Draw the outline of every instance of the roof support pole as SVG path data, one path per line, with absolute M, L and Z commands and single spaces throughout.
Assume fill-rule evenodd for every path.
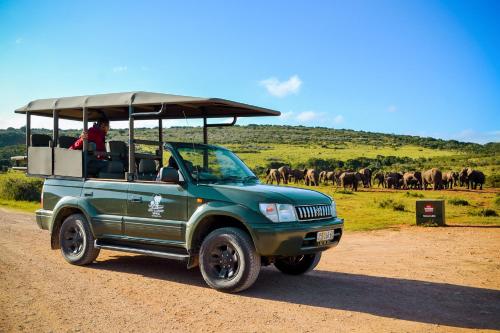
M 208 138 L 207 123 L 207 119 L 205 116 L 203 119 L 203 142 L 204 144 L 208 144 Z
M 163 123 L 161 118 L 159 118 L 158 121 L 158 130 L 159 130 L 158 134 L 159 146 L 159 150 L 158 148 L 160 158 L 159 163 L 159 165 L 160 169 L 163 165 L 163 125 L 162 125 Z
M 136 166 L 135 165 L 135 153 L 134 132 L 134 122 L 133 111 L 133 107 L 130 103 L 129 108 L 129 162 L 127 180 L 132 181 L 135 179 Z
M 53 112 L 53 147 L 57 147 L 59 135 L 59 114 L 58 112 L 54 107 Z
M 26 156 L 28 156 L 28 148 L 31 144 L 30 140 L 31 134 L 31 116 L 30 112 L 26 112 Z
M 87 178 L 88 152 L 88 137 L 86 134 L 83 139 L 83 178 Z M 86 107 L 83 107 L 82 114 L 83 112 L 83 133 L 89 134 L 88 133 L 88 111 Z

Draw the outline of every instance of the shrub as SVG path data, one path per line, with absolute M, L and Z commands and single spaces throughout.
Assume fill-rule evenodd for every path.
M 346 194 L 351 195 L 356 194 L 353 191 L 342 189 L 338 190 L 335 192 L 341 194 Z
M 378 203 L 379 207 L 382 208 L 391 208 L 395 211 L 405 211 L 406 209 L 404 204 L 399 202 L 396 202 L 392 199 L 384 199 Z
M 486 177 L 485 185 L 489 187 L 497 188 L 500 187 L 500 174 L 494 173 Z
M 459 198 L 450 198 L 452 199 L 448 199 L 448 203 L 452 205 L 459 206 L 468 206 L 469 204 L 469 202 L 467 200 Z
M 406 192 L 406 196 L 409 197 L 423 198 L 424 196 L 423 194 L 415 192 Z
M 495 206 L 500 207 L 500 195 L 498 194 L 497 194 L 494 200 L 494 202 Z
M 495 210 L 486 208 L 480 209 L 482 210 L 471 212 L 470 214 L 475 216 L 492 217 L 497 217 L 498 215 L 498 214 Z
M 43 184 L 43 180 L 36 178 L 29 178 L 23 175 L 19 174 L 12 173 L 8 173 L 1 176 L 0 179 L 0 198 L 4 199 L 20 201 L 39 201 Z

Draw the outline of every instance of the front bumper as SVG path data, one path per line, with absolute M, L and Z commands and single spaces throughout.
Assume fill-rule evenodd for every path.
M 254 226 L 253 231 L 256 248 L 259 254 L 263 256 L 293 256 L 323 251 L 335 246 L 339 243 L 341 237 L 343 232 L 343 219 L 336 218 L 326 220 L 307 222 L 281 223 L 271 223 L 264 225 Z M 335 230 L 335 236 L 331 241 L 320 243 L 316 242 L 316 236 L 319 231 L 325 231 L 328 230 Z
M 36 221 L 39 228 L 45 230 L 49 230 L 49 225 L 52 218 L 52 211 L 45 210 L 43 209 L 38 209 L 35 214 L 36 218 Z

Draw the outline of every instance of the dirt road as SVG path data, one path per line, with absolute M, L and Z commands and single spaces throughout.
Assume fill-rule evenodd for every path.
M 397 231 L 381 231 L 346 234 L 339 247 L 325 253 L 316 271 L 301 277 L 284 276 L 272 267 L 264 268 L 257 282 L 252 289 L 237 295 L 223 294 L 207 287 L 197 269 L 188 271 L 179 263 L 156 258 L 103 251 L 95 264 L 85 267 L 72 266 L 66 263 L 57 251 L 50 251 L 48 232 L 37 229 L 32 215 L 0 211 L 0 332 L 20 331 L 43 332 L 85 332 L 104 331 L 108 332 L 201 331 L 329 331 L 422 332 L 473 329 L 500 330 L 500 229 L 475 227 L 422 228 L 407 227 Z

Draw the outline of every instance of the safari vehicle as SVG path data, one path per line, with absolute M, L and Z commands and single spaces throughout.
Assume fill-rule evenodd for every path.
M 221 99 L 210 99 L 144 92 L 133 92 L 36 100 L 15 111 L 26 115 L 27 175 L 45 177 L 42 196 L 42 208 L 35 213 L 38 227 L 50 231 L 51 249 L 60 249 L 62 256 L 70 263 L 76 265 L 92 264 L 102 248 L 184 261 L 188 268 L 199 266 L 204 279 L 209 286 L 221 291 L 238 292 L 251 286 L 257 279 L 261 266 L 274 264 L 282 273 L 296 275 L 306 273 L 317 265 L 323 251 L 338 244 L 343 232 L 343 220 L 337 217 L 335 203 L 332 198 L 315 191 L 294 188 L 262 185 L 252 171 L 232 152 L 222 147 L 208 144 L 208 127 L 234 125 L 238 117 L 265 116 L 278 116 L 280 112 Z M 83 150 L 67 149 L 77 139 L 59 135 L 59 119 L 83 121 L 83 130 L 88 130 L 88 123 L 103 117 L 115 121 L 128 121 L 128 141 L 107 141 L 106 167 L 96 174 L 90 174 L 88 166 L 96 157 L 94 145 L 84 135 Z M 203 143 L 184 142 L 164 142 L 162 120 L 167 119 L 179 119 L 198 118 L 203 119 Z M 158 121 L 158 140 L 144 140 L 135 137 L 134 128 L 136 121 L 145 119 Z M 53 117 L 53 136 L 31 133 L 32 116 Z M 137 145 L 150 145 L 154 153 L 138 152 Z M 208 123 L 215 118 L 232 118 L 232 123 Z

